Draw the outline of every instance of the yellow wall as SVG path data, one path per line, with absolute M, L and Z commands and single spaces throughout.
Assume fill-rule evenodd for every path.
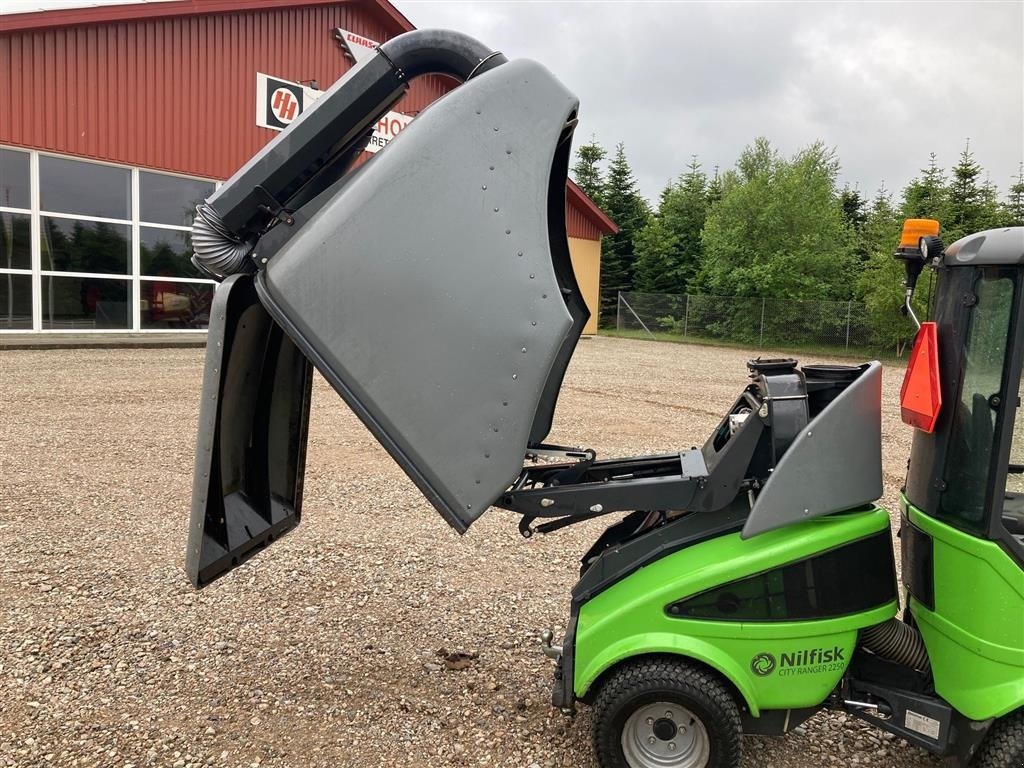
M 600 259 L 600 241 L 569 237 L 568 242 L 572 265 L 585 302 L 591 313 L 591 317 L 583 330 L 583 334 L 595 334 L 597 330 L 597 322 L 599 311 Z

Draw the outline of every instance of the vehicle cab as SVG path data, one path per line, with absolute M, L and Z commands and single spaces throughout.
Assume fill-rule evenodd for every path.
M 1024 486 L 1024 416 L 1020 415 L 1022 362 L 1024 358 L 1024 227 L 987 230 L 956 241 L 931 260 L 938 272 L 932 323 L 919 334 L 906 380 L 933 381 L 935 390 L 927 396 L 935 423 L 916 430 L 903 499 L 903 580 L 909 592 L 908 617 L 920 629 L 931 662 L 936 692 L 973 721 L 999 717 L 1024 705 Z M 904 409 L 910 398 L 920 396 L 904 387 Z

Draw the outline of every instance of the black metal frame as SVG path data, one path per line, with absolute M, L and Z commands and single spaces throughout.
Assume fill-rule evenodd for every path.
M 519 530 L 526 538 L 536 532 L 549 533 L 574 523 L 621 511 L 642 512 L 638 525 L 613 526 L 602 538 L 602 542 L 615 530 L 613 545 L 689 513 L 707 514 L 727 509 L 745 518 L 753 506 L 756 497 L 790 445 L 811 420 L 867 369 L 863 367 L 808 367 L 799 371 L 795 360 L 750 361 L 751 380 L 702 447 L 675 453 L 598 461 L 593 450 L 536 444 L 527 455 L 528 461 L 557 456 L 576 458 L 576 462 L 528 465 L 496 505 L 523 515 Z
M 842 710 L 876 727 L 894 734 L 934 754 L 954 758 L 958 765 L 968 766 L 995 720 L 973 721 L 958 712 L 935 692 L 930 673 L 920 671 L 857 649 L 837 694 L 828 705 Z M 925 716 L 939 722 L 937 739 L 908 726 L 908 709 L 912 716 Z

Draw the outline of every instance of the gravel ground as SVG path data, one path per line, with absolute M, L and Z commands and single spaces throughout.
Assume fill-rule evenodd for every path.
M 173 350 L 0 351 L 0 765 L 121 766 L 578 766 L 592 768 L 587 708 L 570 720 L 548 707 L 551 668 L 535 641 L 541 627 L 563 628 L 578 558 L 603 526 L 595 522 L 527 541 L 519 537 L 512 514 L 491 510 L 463 539 L 453 533 L 322 380 L 315 383 L 303 524 L 264 553 L 201 592 L 194 592 L 182 574 L 202 350 Z M 595 447 L 604 456 L 672 450 L 702 442 L 746 381 L 743 351 L 603 338 L 582 341 L 565 382 L 552 440 Z M 938 762 L 841 715 L 820 714 L 785 739 L 745 738 L 744 766 L 808 768 L 827 765 L 936 766 Z M 896 407 L 901 372 L 890 368 L 885 379 L 886 503 L 893 509 L 911 440 Z M 444 654 L 468 653 L 465 669 L 448 669 Z

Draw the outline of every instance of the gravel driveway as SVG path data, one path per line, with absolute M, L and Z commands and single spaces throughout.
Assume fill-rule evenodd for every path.
M 0 765 L 119 766 L 548 766 L 592 768 L 588 710 L 569 720 L 548 707 L 551 665 L 539 652 L 536 636 L 546 626 L 562 632 L 579 557 L 603 526 L 599 521 L 527 541 L 517 534 L 514 515 L 493 509 L 463 539 L 451 531 L 322 379 L 315 383 L 303 524 L 264 553 L 199 593 L 190 588 L 182 569 L 203 351 L 177 350 L 0 351 Z M 742 351 L 605 338 L 583 340 L 567 377 L 551 440 L 594 447 L 602 455 L 659 452 L 701 443 L 747 380 Z M 842 716 L 820 714 L 787 739 L 745 738 L 744 766 L 811 767 L 829 765 L 938 766 L 937 760 Z M 910 431 L 899 422 L 897 399 L 902 372 L 889 368 L 885 378 L 886 503 L 893 509 L 910 445 Z M 448 669 L 443 656 L 457 651 L 473 655 L 465 669 Z

